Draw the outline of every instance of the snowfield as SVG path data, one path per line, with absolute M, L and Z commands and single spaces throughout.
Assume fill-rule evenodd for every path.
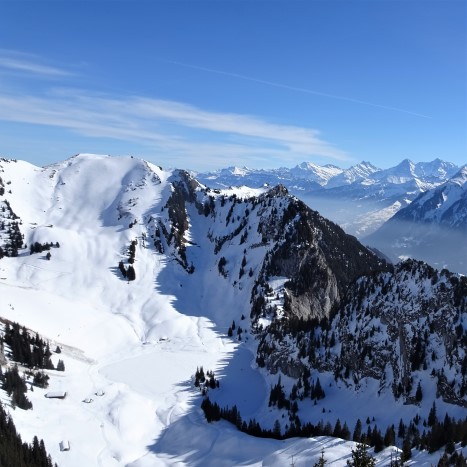
M 268 466 L 273 467 L 314 465 L 323 450 L 329 466 L 345 466 L 354 443 L 327 437 L 279 441 L 254 438 L 238 431 L 225 421 L 208 425 L 200 408 L 201 394 L 192 384 L 196 367 L 213 370 L 220 381 L 220 389 L 212 391 L 212 399 L 223 405 L 237 404 L 243 417 L 275 421 L 267 406 L 270 384 L 266 374 L 255 367 L 255 339 L 245 331 L 242 342 L 226 336 L 232 319 L 248 331 L 250 278 L 245 275 L 235 286 L 220 275 L 216 263 L 202 252 L 210 246 L 192 225 L 186 234 L 191 243 L 190 256 L 200 273 L 188 274 L 170 254 L 160 254 L 154 249 L 148 225 L 167 214 L 165 205 L 171 193 L 171 182 L 176 173 L 136 159 L 88 155 L 79 155 L 60 164 L 41 169 L 22 162 L 1 162 L 3 181 L 10 181 L 5 196 L 22 222 L 21 231 L 28 246 L 34 242 L 58 242 L 60 247 L 51 249 L 52 258 L 48 262 L 44 253 L 31 254 L 24 248 L 17 258 L 3 258 L 0 262 L 0 316 L 18 322 L 48 339 L 52 350 L 59 346 L 63 352 L 52 356 L 55 365 L 60 357 L 65 363 L 65 372 L 49 371 L 49 388 L 27 391 L 34 410 L 9 409 L 23 440 L 30 442 L 34 435 L 43 438 L 48 452 L 60 467 L 245 466 Z M 384 402 L 376 397 L 357 401 L 340 400 L 341 408 L 349 405 L 349 428 L 364 405 L 366 413 L 377 413 L 384 421 Z M 129 282 L 122 278 L 117 266 L 120 260 L 126 260 L 129 243 L 136 239 L 136 281 Z M 437 463 L 440 454 L 415 453 L 409 465 L 431 465 Z M 243 246 L 230 245 L 226 264 L 231 268 L 242 259 Z M 391 453 L 398 448 L 390 448 L 376 455 L 378 466 L 389 465 Z M 43 396 L 49 391 L 66 391 L 65 399 L 49 399 Z M 262 253 L 258 247 L 249 259 L 252 265 L 258 264 Z M 251 196 L 253 190 L 240 188 L 232 191 L 241 196 Z M 60 451 L 60 442 L 69 442 L 70 450 Z M 2 402 L 9 404 L 6 394 L 1 390 Z M 212 224 L 213 234 L 223 226 Z

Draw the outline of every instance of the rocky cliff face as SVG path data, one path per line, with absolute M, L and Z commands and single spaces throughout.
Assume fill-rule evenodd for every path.
M 387 266 L 353 237 L 346 234 L 337 226 L 310 209 L 297 199 L 293 199 L 287 206 L 276 234 L 280 239 L 269 252 L 253 293 L 253 311 L 251 316 L 255 319 L 268 312 L 260 305 L 262 295 L 257 293 L 260 287 L 264 290 L 269 276 L 279 276 L 287 278 L 284 288 L 284 312 L 287 317 L 307 320 L 312 319 L 329 317 L 333 309 L 338 307 L 348 286 L 360 276 L 385 269 Z
M 273 370 L 280 369 L 283 373 L 296 378 L 305 371 L 332 372 L 336 381 L 340 380 L 349 387 L 358 390 L 368 377 L 378 381 L 380 392 L 391 391 L 395 399 L 401 398 L 407 403 L 416 403 L 418 384 L 426 392 L 435 392 L 447 402 L 466 407 L 467 381 L 467 332 L 464 324 L 467 318 L 467 279 L 444 270 L 440 273 L 424 263 L 410 260 L 396 266 L 394 270 L 361 277 L 349 286 L 341 305 L 330 319 L 305 322 L 283 318 L 272 322 L 268 328 L 259 330 L 258 364 Z

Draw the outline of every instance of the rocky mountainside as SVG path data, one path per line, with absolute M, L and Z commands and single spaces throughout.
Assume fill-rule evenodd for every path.
M 306 202 L 309 206 L 340 225 L 347 232 L 360 237 L 370 234 L 402 208 L 406 206 L 421 193 L 437 186 L 452 177 L 459 168 L 451 163 L 436 159 L 431 162 L 414 163 L 407 159 L 395 167 L 387 169 L 380 169 L 367 162 L 363 162 L 347 169 L 342 169 L 332 165 L 319 166 L 311 163 L 303 163 L 291 169 L 285 168 L 269 170 L 257 170 L 233 167 L 209 173 L 199 173 L 195 176 L 208 187 L 221 188 L 244 185 L 252 187 L 259 187 L 265 185 L 284 184 L 290 192 Z
M 279 185 L 274 187 L 209 189 L 185 170 L 167 170 L 138 159 L 80 155 L 43 169 L 20 161 L 1 160 L 0 230 L 2 318 L 17 321 L 51 339 L 51 349 L 60 344 L 67 371 L 63 378 L 50 377 L 53 384 L 72 387 L 71 396 L 51 413 L 39 388 L 28 394 L 34 406 L 34 419 L 21 413 L 16 417 L 21 429 L 39 431 L 54 459 L 58 455 L 56 426 L 77 442 L 64 465 L 101 464 L 118 456 L 121 464 L 156 465 L 161 459 L 186 460 L 186 447 L 178 445 L 180 429 L 190 439 L 210 439 L 206 455 L 192 460 L 191 465 L 200 465 L 226 440 L 203 424 L 187 385 L 199 364 L 221 371 L 220 387 L 208 391 L 212 403 L 237 409 L 225 411 L 244 432 L 249 426 L 238 422 L 240 415 L 251 418 L 251 432 L 260 433 L 257 423 L 275 437 L 303 434 L 300 427 L 321 421 L 323 427 L 306 433 L 331 434 L 324 426 L 346 422 L 349 426 L 368 416 L 368 429 L 379 431 L 402 421 L 408 425 L 417 414 L 421 424 L 428 421 L 428 412 L 435 402 L 440 417 L 466 418 L 467 279 L 447 271 L 440 272 L 414 260 L 393 267 Z M 84 391 L 101 394 L 101 386 L 107 388 L 99 403 L 83 406 Z M 414 437 L 409 440 L 417 449 L 425 447 Z M 333 435 L 348 439 L 339 429 Z M 402 438 L 389 443 L 402 445 Z
M 435 188 L 422 193 L 408 206 L 397 213 L 378 230 L 363 240 L 367 243 L 381 249 L 395 261 L 402 257 L 414 257 L 428 262 L 441 269 L 445 267 L 467 275 L 467 167 L 465 166 L 447 181 Z
M 292 318 L 275 320 L 265 329 L 260 325 L 260 344 L 258 350 L 258 362 L 276 372 L 279 368 L 283 374 L 295 377 L 305 372 L 332 373 L 336 382 L 343 382 L 347 388 L 361 389 L 370 379 L 378 381 L 378 393 L 390 392 L 397 399 L 402 398 L 405 403 L 418 404 L 415 394 L 418 383 L 429 394 L 435 393 L 447 402 L 467 408 L 467 355 L 465 351 L 467 343 L 467 333 L 463 324 L 466 316 L 467 279 L 445 271 L 440 273 L 424 263 L 408 260 L 397 265 L 394 270 L 360 278 L 347 291 L 342 305 L 326 320 L 299 321 Z M 267 314 L 267 306 L 254 316 L 259 324 L 261 315 Z

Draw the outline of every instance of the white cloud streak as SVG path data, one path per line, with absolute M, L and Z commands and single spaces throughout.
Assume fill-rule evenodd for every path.
M 239 79 L 269 86 L 288 90 L 296 92 L 324 97 L 337 100 L 345 101 L 351 103 L 358 104 L 395 112 L 403 113 L 422 118 L 430 119 L 430 116 L 409 110 L 375 103 L 349 97 L 321 92 L 313 90 L 267 80 L 260 79 L 240 74 L 200 66 L 171 60 L 165 60 L 161 59 L 161 61 L 183 67 L 231 77 Z
M 42 64 L 40 62 L 39 58 L 35 56 L 5 49 L 0 49 L 0 69 L 16 72 L 24 73 L 30 75 L 49 77 L 58 77 L 71 76 L 72 73 L 58 68 Z
M 142 145 L 174 159 L 204 158 L 204 166 L 211 157 L 218 167 L 220 158 L 235 160 L 236 164 L 253 165 L 271 165 L 272 160 L 277 159 L 284 163 L 295 162 L 315 156 L 341 161 L 349 159 L 346 154 L 321 138 L 318 131 L 297 126 L 275 124 L 253 116 L 229 113 L 210 112 L 191 105 L 178 102 L 134 96 L 119 98 L 103 95 L 92 95 L 78 91 L 62 89 L 44 96 L 0 93 L 0 120 L 65 128 L 86 136 L 96 138 L 110 138 Z

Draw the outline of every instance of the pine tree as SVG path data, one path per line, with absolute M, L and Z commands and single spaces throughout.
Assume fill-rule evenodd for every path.
M 127 273 L 127 280 L 130 281 L 134 281 L 136 278 L 135 270 L 134 268 L 131 264 L 128 266 Z
M 39 387 L 44 388 L 48 387 L 49 376 L 43 372 L 42 371 L 35 372 L 33 379 L 33 384 Z
M 0 466 L 17 467 L 49 467 L 56 466 L 52 461 L 49 454 L 47 454 L 43 440 L 38 440 L 35 436 L 31 445 L 22 441 L 10 416 L 6 414 L 0 403 L 0 431 L 2 434 L 0 445 Z
M 405 424 L 404 424 L 402 419 L 400 419 L 398 430 L 398 436 L 399 438 L 403 438 L 405 437 L 405 433 L 406 429 Z
M 422 400 L 423 396 L 423 395 L 420 382 L 419 381 L 416 391 L 415 398 L 417 402 L 420 402 Z
M 340 438 L 341 436 L 342 429 L 340 419 L 338 418 L 335 424 L 335 426 L 333 432 L 333 437 L 337 437 Z
M 407 434 L 407 435 L 404 439 L 402 447 L 401 461 L 405 462 L 411 458 L 411 440 L 409 434 Z
M 373 429 L 371 437 L 371 444 L 374 448 L 374 452 L 376 453 L 382 451 L 384 448 L 384 444 L 383 439 L 381 433 L 377 428 L 376 425 Z
M 281 438 L 281 428 L 279 420 L 276 420 L 274 424 L 273 431 L 274 438 L 279 439 Z
M 55 369 L 55 368 L 51 359 L 52 352 L 51 354 L 51 352 L 48 344 L 47 344 L 45 349 L 44 356 L 44 368 L 52 370 Z
M 403 460 L 402 462 L 400 454 L 393 454 L 393 452 L 391 452 L 391 455 L 389 467 L 401 467 L 403 464 Z
M 352 467 L 375 467 L 375 459 L 369 455 L 368 450 L 368 445 L 360 443 L 356 445 L 356 450 L 352 449 L 352 460 L 347 460 L 347 466 Z
M 355 426 L 352 439 L 356 442 L 361 442 L 362 426 L 361 420 L 359 419 L 358 419 Z
M 394 425 L 391 425 L 391 426 L 387 428 L 384 438 L 384 445 L 387 447 L 391 446 L 395 444 L 395 434 Z
M 350 440 L 350 431 L 346 422 L 345 421 L 341 431 L 341 438 L 345 440 Z
M 434 401 L 429 413 L 427 422 L 429 426 L 433 426 L 437 421 L 437 414 L 435 401 Z
M 120 261 L 118 265 L 118 267 L 124 278 L 128 277 L 127 276 L 127 272 L 124 265 L 123 261 Z
M 449 467 L 451 464 L 449 460 L 449 457 L 446 452 L 444 452 L 437 465 L 437 467 Z
M 315 463 L 313 467 L 324 467 L 327 462 L 327 459 L 325 459 L 324 454 L 324 450 L 321 451 L 321 456 L 318 461 L 318 462 Z
M 311 398 L 313 399 L 317 399 L 319 400 L 324 398 L 325 397 L 325 393 L 321 386 L 319 378 L 318 377 L 316 383 L 313 387 L 311 391 Z

